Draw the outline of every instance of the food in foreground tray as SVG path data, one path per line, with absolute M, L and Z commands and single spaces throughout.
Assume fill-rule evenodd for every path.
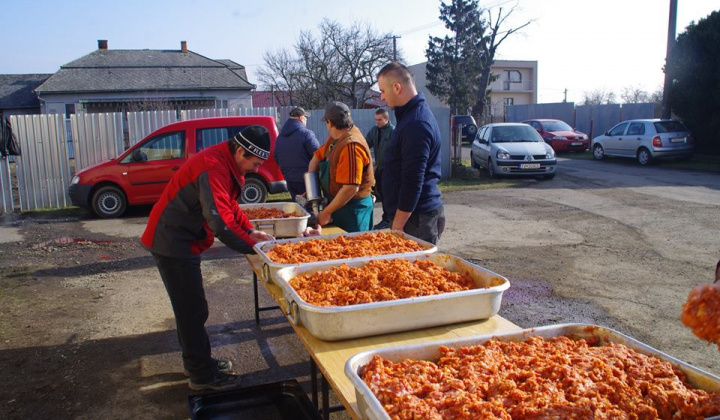
M 697 337 L 717 344 L 720 351 L 720 289 L 717 284 L 703 284 L 692 289 L 683 308 L 681 316 L 681 320 L 684 325 L 690 328 Z
M 256 208 L 242 210 L 250 220 L 275 219 L 297 217 L 296 213 L 288 213 L 284 212 L 280 209 L 276 208 L 267 208 L 260 207 Z
M 330 240 L 324 239 L 315 239 L 306 241 L 277 244 L 266 254 L 269 259 L 277 263 L 290 264 L 303 263 L 363 257 L 420 251 L 424 249 L 423 245 L 415 241 L 403 238 L 397 235 L 383 232 L 375 232 L 352 236 L 341 235 Z
M 360 375 L 392 419 L 451 419 L 482 418 L 505 419 L 697 419 L 720 414 L 720 394 L 692 388 L 683 372 L 674 369 L 670 363 L 639 353 L 620 344 L 594 345 L 584 340 L 574 340 L 564 336 L 552 338 L 532 337 L 523 342 L 504 342 L 490 340 L 481 345 L 456 349 L 440 346 L 440 359 L 433 361 L 407 359 L 395 364 L 376 354 L 371 361 L 360 369 Z
M 294 277 L 289 283 L 306 303 L 318 306 L 343 306 L 385 301 L 467 290 L 477 288 L 473 280 L 466 274 L 450 271 L 429 260 L 417 260 L 413 262 L 403 259 L 390 259 L 388 260 L 373 260 L 363 266 L 351 267 L 346 264 L 327 270 Z

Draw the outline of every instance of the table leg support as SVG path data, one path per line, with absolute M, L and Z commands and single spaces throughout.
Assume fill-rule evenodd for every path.
M 315 363 L 314 359 L 310 358 L 311 370 L 311 389 L 312 395 L 311 393 L 312 402 L 315 408 L 319 410 L 318 398 L 317 375 L 317 366 Z
M 255 321 L 257 325 L 259 325 L 260 319 L 260 311 L 276 310 L 280 310 L 280 306 L 270 306 L 260 307 L 259 304 L 258 279 L 257 274 L 253 271 L 253 281 L 254 303 L 254 307 Z

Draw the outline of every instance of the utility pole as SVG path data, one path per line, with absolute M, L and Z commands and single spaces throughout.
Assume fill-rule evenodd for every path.
M 402 38 L 400 37 L 402 36 L 392 35 L 387 38 L 392 38 L 393 40 L 393 60 L 396 61 L 397 61 L 397 51 L 396 42 L 398 38 Z
M 567 101 L 567 93 L 568 91 L 566 87 L 564 90 L 564 98 L 563 102 L 566 103 Z
M 668 29 L 667 46 L 664 85 L 662 103 L 662 119 L 669 119 L 671 116 L 670 101 L 670 93 L 672 86 L 672 79 L 669 73 L 668 66 L 668 61 L 671 50 L 675 43 L 677 12 L 677 0 L 670 0 L 669 20 Z

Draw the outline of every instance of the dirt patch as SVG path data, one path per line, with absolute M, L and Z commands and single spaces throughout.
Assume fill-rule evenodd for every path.
M 679 321 L 680 308 L 691 287 L 710 279 L 720 248 L 720 228 L 717 223 L 720 198 L 654 188 L 572 190 L 572 182 L 562 182 L 529 184 L 524 188 L 456 192 L 444 195 L 448 224 L 439 250 L 467 258 L 509 278 L 512 286 L 504 295 L 500 315 L 523 327 L 572 322 L 593 323 L 617 329 L 678 358 L 717 373 L 717 349 L 695 338 Z M 92 419 L 103 418 L 172 419 L 188 417 L 187 396 L 192 394 L 183 375 L 171 307 L 150 255 L 137 242 L 147 219 L 147 209 L 110 221 L 82 217 L 19 218 L 0 228 L 0 363 L 5 367 L 0 392 L 5 418 L 55 418 Z M 263 312 L 260 326 L 254 323 L 251 272 L 244 258 L 219 245 L 205 253 L 202 267 L 210 309 L 208 327 L 216 356 L 231 358 L 247 386 L 296 377 L 308 390 L 309 357 L 283 316 L 276 312 Z M 333 414 L 333 418 L 347 418 L 342 414 Z M 263 304 L 273 303 L 263 296 Z

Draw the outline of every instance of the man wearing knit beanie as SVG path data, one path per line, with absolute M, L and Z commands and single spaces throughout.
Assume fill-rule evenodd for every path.
M 256 171 L 269 156 L 271 141 L 268 131 L 263 126 L 253 125 L 246 128 L 227 141 L 205 149 L 185 162 L 175 174 L 152 209 L 146 229 L 141 239 L 142 243 L 152 254 L 170 299 L 175 316 L 185 373 L 193 390 L 225 390 L 240 386 L 239 377 L 228 373 L 232 367 L 230 360 L 219 360 L 212 357 L 210 343 L 205 326 L 209 314 L 200 266 L 200 254 L 212 245 L 215 237 L 233 250 L 246 254 L 254 252 L 252 247 L 257 242 L 275 239 L 270 235 L 255 229 L 239 206 L 237 200 L 244 185 L 244 174 Z

